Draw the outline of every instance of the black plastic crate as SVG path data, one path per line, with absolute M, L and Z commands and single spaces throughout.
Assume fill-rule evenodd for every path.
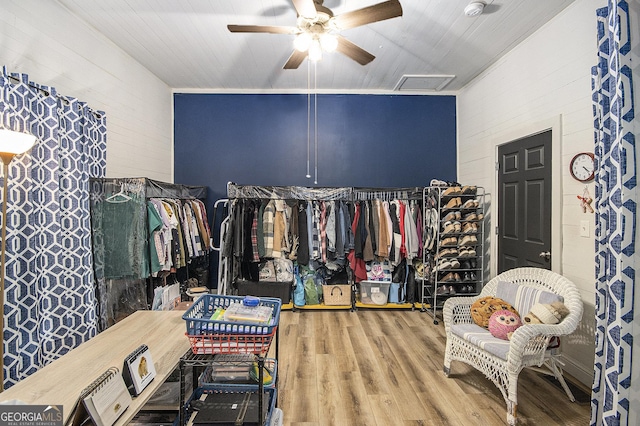
M 236 284 L 238 291 L 238 295 L 244 296 L 249 295 L 261 297 L 268 297 L 281 299 L 283 305 L 291 302 L 292 282 L 280 282 L 258 281 L 241 280 L 236 282 Z

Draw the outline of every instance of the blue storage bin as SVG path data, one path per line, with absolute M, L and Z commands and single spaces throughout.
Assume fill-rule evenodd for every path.
M 281 307 L 281 299 L 271 298 L 260 298 L 258 305 L 272 308 L 272 314 L 270 320 L 266 323 L 215 320 L 211 319 L 218 308 L 226 309 L 233 303 L 242 303 L 244 297 L 205 294 L 198 298 L 193 304 L 182 316 L 186 324 L 186 333 L 190 341 L 193 353 L 198 354 L 250 353 L 259 354 L 267 354 L 279 322 Z

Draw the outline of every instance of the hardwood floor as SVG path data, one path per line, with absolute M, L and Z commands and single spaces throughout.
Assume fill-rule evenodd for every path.
M 278 406 L 284 411 L 284 425 L 299 426 L 336 425 L 342 426 L 361 425 L 373 426 L 422 425 L 506 425 L 506 406 L 498 389 L 479 372 L 460 362 L 453 362 L 451 375 L 448 379 L 442 371 L 445 336 L 443 324 L 435 325 L 429 315 L 420 311 L 360 309 L 356 312 L 331 310 L 323 311 L 282 311 L 279 331 Z M 518 425 L 585 425 L 589 423 L 590 409 L 588 404 L 571 403 L 562 389 L 553 384 L 541 374 L 526 370 L 520 374 L 519 387 Z

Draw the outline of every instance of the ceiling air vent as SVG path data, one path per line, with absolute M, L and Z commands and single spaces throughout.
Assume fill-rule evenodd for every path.
M 396 91 L 408 91 L 412 92 L 429 91 L 438 91 L 443 89 L 456 75 L 403 75 L 394 89 Z

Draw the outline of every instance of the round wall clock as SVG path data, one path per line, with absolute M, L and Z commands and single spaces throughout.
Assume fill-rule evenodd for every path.
M 586 182 L 590 181 L 594 178 L 595 170 L 595 161 L 593 153 L 583 152 L 584 153 L 579 153 L 574 156 L 570 163 L 570 172 L 573 178 L 581 182 Z

